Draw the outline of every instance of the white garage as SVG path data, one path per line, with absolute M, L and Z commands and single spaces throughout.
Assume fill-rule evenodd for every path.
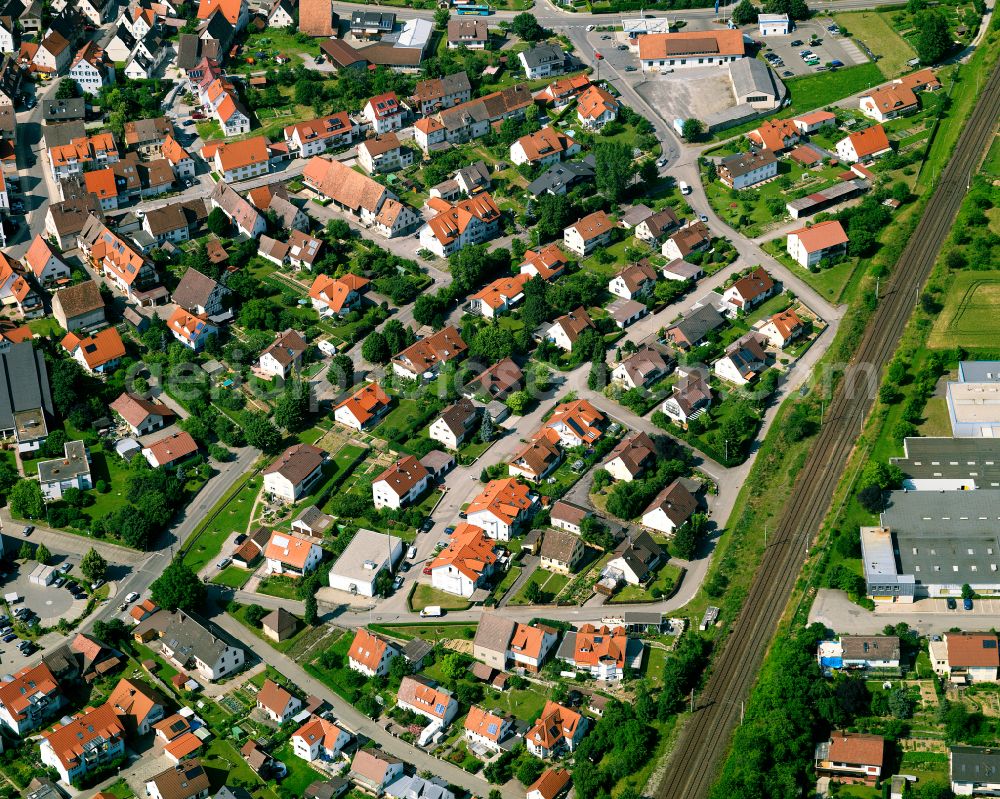
M 787 14 L 760 14 L 758 18 L 759 32 L 761 36 L 787 35 L 791 30 L 791 23 Z

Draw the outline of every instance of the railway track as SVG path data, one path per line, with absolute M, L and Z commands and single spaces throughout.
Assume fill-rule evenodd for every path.
M 843 379 L 826 412 L 826 420 L 797 479 L 776 531 L 772 534 L 741 611 L 713 662 L 711 674 L 671 756 L 657 799 L 703 799 L 707 797 L 741 711 L 741 701 L 747 698 L 806 556 L 807 547 L 819 529 L 874 398 L 866 381 L 847 392 L 848 379 Z M 978 168 L 1000 117 L 1000 65 L 996 66 L 982 91 L 938 185 L 893 272 L 850 366 L 862 373 L 866 368 L 877 377 L 893 354 L 918 297 L 955 218 L 973 171 Z

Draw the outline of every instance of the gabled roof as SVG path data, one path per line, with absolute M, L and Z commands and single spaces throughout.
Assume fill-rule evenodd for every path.
M 408 455 L 399 459 L 374 479 L 375 484 L 385 481 L 398 497 L 405 495 L 429 475 L 427 470 L 415 456 Z
M 542 541 L 540 552 L 541 557 L 561 563 L 569 563 L 580 542 L 580 538 L 573 533 L 564 529 L 550 529 L 545 531 Z
M 407 676 L 402 679 L 397 695 L 397 702 L 404 702 L 442 720 L 446 717 L 449 705 L 455 701 L 450 691 L 432 685 L 421 677 Z
M 597 238 L 607 233 L 614 228 L 614 224 L 604 211 L 597 211 L 581 219 L 569 227 L 569 229 L 575 229 L 585 243 Z
M 371 633 L 363 627 L 358 629 L 353 640 L 348 654 L 350 659 L 371 670 L 376 670 L 386 655 L 395 651 L 384 639 Z
M 62 346 L 72 355 L 79 349 L 82 353 L 83 358 L 89 368 L 95 369 L 121 357 L 125 356 L 125 346 L 116 328 L 109 327 L 91 335 L 81 338 L 72 333 L 67 334 L 62 341 Z
M 86 747 L 93 743 L 116 741 L 124 736 L 124 727 L 113 707 L 107 703 L 98 707 L 88 709 L 67 723 L 41 736 L 51 747 L 56 756 L 67 770 L 73 769 L 80 763 Z
M 36 234 L 31 244 L 24 257 L 24 263 L 29 267 L 36 278 L 40 278 L 48 261 L 52 258 L 56 256 L 51 247 L 46 240 L 41 234 Z
M 1000 643 L 995 633 L 946 633 L 945 638 L 947 649 L 948 664 L 952 668 L 1000 668 Z
M 679 480 L 675 480 L 664 488 L 643 512 L 643 516 L 660 509 L 676 527 L 685 523 L 697 509 L 697 500 Z
M 881 736 L 866 734 L 835 731 L 831 736 L 828 754 L 828 759 L 834 762 L 852 765 L 875 765 L 882 766 L 885 759 L 885 741 Z
M 154 776 L 150 781 L 155 784 L 157 791 L 162 799 L 191 799 L 210 788 L 208 775 L 199 760 L 189 760 L 178 764 Z
M 159 692 L 144 684 L 126 679 L 121 679 L 112 691 L 107 700 L 107 704 L 112 706 L 118 715 L 126 717 L 134 726 L 142 723 L 157 706 L 164 706 L 167 702 Z
M 863 131 L 850 133 L 847 137 L 851 142 L 858 157 L 863 157 L 881 152 L 891 148 L 884 129 L 880 123 Z
M 557 244 L 552 243 L 541 248 L 537 248 L 526 251 L 523 261 L 519 268 L 523 271 L 527 267 L 533 268 L 541 278 L 547 281 L 559 276 L 565 268 L 568 258 Z
M 270 560 L 274 560 L 297 569 L 303 569 L 315 544 L 308 540 L 291 534 L 278 531 L 273 531 L 264 552 L 264 557 Z
M 375 213 L 387 191 L 385 187 L 364 175 L 339 162 L 315 156 L 307 163 L 303 173 L 303 180 L 312 188 L 338 204 L 356 213 L 363 209 Z
M 607 112 L 617 112 L 621 104 L 605 89 L 596 85 L 590 85 L 579 97 L 577 103 L 577 113 L 581 119 L 597 119 Z
M 299 443 L 288 448 L 271 464 L 263 471 L 263 475 L 279 474 L 286 479 L 293 485 L 297 485 L 307 478 L 316 469 L 322 464 L 326 454 L 323 450 L 309 444 Z
M 225 142 L 218 147 L 215 157 L 223 171 L 227 171 L 267 163 L 269 159 L 268 150 L 268 140 L 263 136 L 257 136 L 241 141 Z
M 363 425 L 391 403 L 391 399 L 377 382 L 367 384 L 336 406 L 335 411 L 343 407 L 348 408 L 357 421 Z
M 557 326 L 561 328 L 571 344 L 576 342 L 583 330 L 588 329 L 596 329 L 596 327 L 585 309 L 581 306 L 575 310 L 557 319 L 553 322 L 553 326 Z
M 522 273 L 515 276 L 509 276 L 498 278 L 476 293 L 471 295 L 470 299 L 477 299 L 495 310 L 512 301 L 523 294 L 524 285 L 530 279 L 530 275 Z
M 323 274 L 319 274 L 314 280 L 309 292 L 310 298 L 324 302 L 331 310 L 338 312 L 343 309 L 352 292 L 360 291 L 368 285 L 369 280 L 355 275 L 349 274 L 333 279 Z
M 559 131 L 549 127 L 544 127 L 537 131 L 519 138 L 515 144 L 520 146 L 529 162 L 534 162 L 554 154 L 559 154 L 567 151 L 577 143 L 573 140 Z
M 773 290 L 775 285 L 773 279 L 762 267 L 758 266 L 748 274 L 736 281 L 729 291 L 734 291 L 743 302 L 749 302 Z
M 570 785 L 571 779 L 570 771 L 563 768 L 552 768 L 545 771 L 527 790 L 527 795 L 537 792 L 541 799 L 555 799 Z
M 297 331 L 287 329 L 276 335 L 275 340 L 261 353 L 261 357 L 266 354 L 270 355 L 284 367 L 288 367 L 304 354 L 308 347 L 307 343 Z
M 606 463 L 619 458 L 633 476 L 638 475 L 647 464 L 650 459 L 656 459 L 656 447 L 652 440 L 645 432 L 638 432 L 621 440 L 614 448 L 605 462 Z
M 314 716 L 308 720 L 293 734 L 293 738 L 301 738 L 309 746 L 319 741 L 325 749 L 332 750 L 336 747 L 338 740 L 344 733 L 336 724 L 324 718 Z
M 531 509 L 534 505 L 536 500 L 529 487 L 512 478 L 505 478 L 490 481 L 468 506 L 466 512 L 468 516 L 481 512 L 488 512 L 509 525 L 514 524 L 521 514 Z
M 501 740 L 503 728 L 512 723 L 510 719 L 502 717 L 473 704 L 470 708 L 464 725 L 464 729 L 478 736 L 497 742 Z
M 392 360 L 419 375 L 432 369 L 439 364 L 449 362 L 463 356 L 468 348 L 455 326 L 448 326 L 426 338 L 419 340 L 396 355 Z
M 219 285 L 217 281 L 194 268 L 188 268 L 183 275 L 177 286 L 172 293 L 172 301 L 182 308 L 190 310 L 196 307 L 206 307 Z
M 167 320 L 167 327 L 176 335 L 190 342 L 198 342 L 210 329 L 208 316 L 193 314 L 179 306 Z
M 452 243 L 467 229 L 474 218 L 485 224 L 495 222 L 500 216 L 499 208 L 489 193 L 485 191 L 451 205 L 439 200 L 441 210 L 427 223 L 438 240 L 445 245 Z
M 581 715 L 552 701 L 548 700 L 538 720 L 526 735 L 527 739 L 546 749 L 553 749 L 567 737 L 572 738 L 581 722 Z
M 555 410 L 545 426 L 556 429 L 558 425 L 565 425 L 579 438 L 587 443 L 592 443 L 602 436 L 602 429 L 607 417 L 587 400 L 582 399 L 560 404 Z
M 166 466 L 183 459 L 197 452 L 198 446 L 192 436 L 183 430 L 164 437 L 147 445 L 146 449 L 160 466 Z
M 53 697 L 59 693 L 59 686 L 49 667 L 42 662 L 34 666 L 23 668 L 15 674 L 12 680 L 0 683 L 0 706 L 6 709 L 13 719 L 18 720 L 26 718 L 27 710 L 35 699 Z
M 428 566 L 432 569 L 453 567 L 475 583 L 497 559 L 493 543 L 481 528 L 463 521 L 458 526 L 450 538 L 448 544 Z
M 283 715 L 294 696 L 287 690 L 270 679 L 266 679 L 263 685 L 257 695 L 257 700 L 259 705 L 279 716 Z
M 791 231 L 788 235 L 795 235 L 808 253 L 817 252 L 848 243 L 849 239 L 840 222 L 836 220 L 829 220 Z
M 110 404 L 109 408 L 123 418 L 126 422 L 135 427 L 139 426 L 151 415 L 158 415 L 165 418 L 174 417 L 174 412 L 165 405 L 153 402 L 125 392 Z

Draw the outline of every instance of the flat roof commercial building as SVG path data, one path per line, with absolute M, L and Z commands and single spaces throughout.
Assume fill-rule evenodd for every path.
M 946 401 L 952 428 L 952 436 L 960 437 L 1000 438 L 1000 361 L 968 361 L 959 363 L 958 381 L 946 383 Z
M 374 596 L 376 578 L 383 569 L 390 569 L 403 555 L 403 541 L 399 538 L 362 528 L 358 530 L 354 537 L 332 567 L 329 574 L 329 584 L 332 588 L 350 593 L 369 597 Z
M 922 597 L 960 597 L 964 583 L 982 595 L 1000 595 L 1000 490 L 978 490 L 969 492 L 894 491 L 889 493 L 885 511 L 881 515 L 881 526 L 860 528 L 862 555 L 868 594 L 877 602 L 909 602 Z
M 916 491 L 971 490 L 981 488 L 1000 488 L 1000 439 L 981 438 L 909 437 L 904 440 L 904 456 L 890 458 L 890 463 L 900 468 L 904 476 L 903 488 Z

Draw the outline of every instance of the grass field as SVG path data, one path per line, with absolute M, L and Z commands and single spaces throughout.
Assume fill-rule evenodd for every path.
M 235 566 L 229 566 L 211 579 L 211 583 L 237 589 L 242 588 L 251 577 L 252 572 Z
M 941 349 L 955 347 L 980 348 L 993 348 L 1000 335 L 1000 318 L 995 311 L 1000 304 L 1000 272 L 990 271 L 967 271 L 956 274 L 944 301 L 944 308 L 938 316 L 928 339 L 928 347 Z
M 393 637 L 405 640 L 416 638 L 431 640 L 462 638 L 469 639 L 473 638 L 478 625 L 474 623 L 454 622 L 439 622 L 435 623 L 371 625 L 372 630 Z
M 893 78 L 911 70 L 906 63 L 916 55 L 911 45 L 906 41 L 891 27 L 884 14 L 871 11 L 838 14 L 833 17 L 838 25 L 847 30 L 849 36 L 862 42 L 870 48 L 879 58 L 877 65 L 884 78 Z
M 994 141 L 988 153 L 983 165 L 983 171 L 989 174 L 1000 176 L 1000 135 Z
M 207 529 L 202 532 L 184 558 L 184 562 L 197 572 L 218 555 L 225 540 L 233 533 L 245 533 L 249 525 L 251 512 L 262 483 L 261 477 L 254 477 L 236 494 L 222 500 L 223 507 Z
M 568 576 L 538 568 L 525 583 L 515 596 L 510 600 L 510 604 L 515 605 L 529 604 L 526 593 L 529 585 L 537 584 L 542 591 L 542 602 L 550 602 L 555 599 L 569 581 Z
M 437 605 L 446 610 L 464 610 L 470 607 L 470 603 L 461 597 L 435 589 L 425 584 L 417 584 L 409 600 L 413 611 L 418 611 L 429 606 Z

